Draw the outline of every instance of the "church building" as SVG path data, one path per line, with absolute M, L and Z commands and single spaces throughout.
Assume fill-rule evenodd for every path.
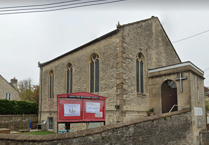
M 47 129 L 57 132 L 57 94 L 64 94 L 84 91 L 106 97 L 106 124 L 118 123 L 148 116 L 151 109 L 156 114 L 160 114 L 190 108 L 194 112 L 196 108 L 202 108 L 202 113 L 205 114 L 204 103 L 204 72 L 191 62 L 181 62 L 181 61 L 166 33 L 157 17 L 152 17 L 148 19 L 122 25 L 118 24 L 116 29 L 100 37 L 72 50 L 45 63 L 39 63 L 40 71 L 40 82 L 39 115 L 38 113 L 39 123 L 44 120 L 48 122 Z M 202 127 L 194 130 L 200 130 L 206 127 L 204 114 L 200 117 L 202 121 Z M 80 123 L 77 128 L 81 130 L 85 128 L 85 123 Z M 198 116 L 193 115 L 193 123 L 197 125 L 197 120 Z M 84 126 L 83 128 L 78 127 Z

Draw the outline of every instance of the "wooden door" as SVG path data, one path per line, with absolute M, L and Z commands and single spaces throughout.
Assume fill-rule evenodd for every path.
M 173 85 L 176 83 L 172 81 L 169 82 L 165 81 L 167 82 L 163 82 L 165 83 L 162 87 L 162 92 L 161 90 L 162 94 L 162 113 L 166 113 L 170 111 L 170 109 L 174 106 L 172 105 L 177 105 L 177 92 L 176 85 Z M 178 110 L 177 106 L 175 106 L 172 110 L 172 111 L 176 111 Z

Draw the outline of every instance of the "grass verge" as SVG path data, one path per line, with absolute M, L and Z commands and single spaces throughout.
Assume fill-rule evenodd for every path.
M 27 135 L 44 135 L 53 134 L 57 134 L 55 132 L 45 131 L 40 131 L 36 132 L 25 132 L 20 134 Z

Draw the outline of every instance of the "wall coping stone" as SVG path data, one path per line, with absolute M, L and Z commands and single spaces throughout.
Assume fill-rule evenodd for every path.
M 190 66 L 196 70 L 203 75 L 204 73 L 204 71 L 203 71 L 196 66 L 192 63 L 189 61 L 185 62 L 183 62 L 181 63 L 168 66 L 157 68 L 150 70 L 147 72 L 152 73 L 162 71 L 168 70 L 171 69 L 180 68 L 181 67 Z
M 99 127 L 89 129 L 81 130 L 74 132 L 59 134 L 53 134 L 37 136 L 35 135 L 30 135 L 12 134 L 3 134 L 0 136 L 0 140 L 6 140 L 23 141 L 30 141 L 37 142 L 50 141 L 67 139 L 71 139 L 79 137 L 82 137 L 99 133 L 104 132 L 108 130 L 115 129 L 128 126 L 131 125 L 137 124 L 143 122 L 152 121 L 150 120 L 155 120 L 166 117 L 177 115 L 184 113 L 190 112 L 191 110 L 191 108 L 187 108 L 189 109 L 184 109 L 182 110 L 169 113 L 160 114 L 147 117 L 143 118 L 136 119 L 126 122 L 111 124 Z M 201 132 L 204 133 L 204 131 Z
M 209 131 L 207 130 L 203 130 L 198 133 L 202 134 L 209 134 Z
M 190 62 L 185 62 L 187 63 L 182 63 L 178 65 L 183 65 L 181 64 L 185 65 L 186 66 L 180 66 L 176 68 L 176 67 L 171 68 L 170 69 L 169 67 L 173 67 L 172 66 L 168 66 L 169 70 L 167 69 L 163 70 L 163 68 L 165 68 L 167 68 L 167 66 L 166 67 L 162 67 L 162 68 L 156 69 L 158 71 L 155 71 L 155 69 L 151 70 L 148 72 L 148 78 L 151 78 L 158 77 L 166 75 L 175 74 L 181 72 L 191 72 L 199 76 L 200 78 L 205 79 L 203 76 L 204 75 L 204 71 L 203 73 L 200 72 L 201 70 L 195 66 Z M 188 63 L 193 65 L 186 65 L 184 64 L 187 64 Z M 200 71 L 197 70 L 199 69 Z

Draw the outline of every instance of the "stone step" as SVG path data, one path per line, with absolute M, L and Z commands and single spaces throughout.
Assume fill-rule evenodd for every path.
M 15 131 L 11 131 L 10 134 L 20 134 L 22 132 Z
M 43 131 L 41 129 L 30 129 L 30 132 L 36 132 Z

